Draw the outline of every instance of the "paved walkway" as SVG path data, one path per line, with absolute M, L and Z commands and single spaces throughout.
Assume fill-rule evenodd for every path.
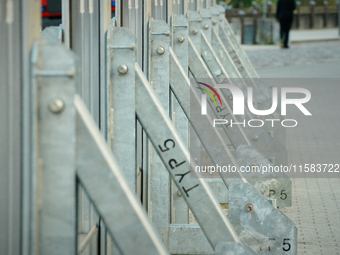
M 290 39 L 292 43 L 297 43 L 313 41 L 337 40 L 339 40 L 340 39 L 339 34 L 339 29 L 337 28 L 333 28 L 331 29 L 320 29 L 300 30 L 292 30 L 290 34 Z
M 281 209 L 298 227 L 298 254 L 325 255 L 331 255 L 340 254 L 340 178 L 298 178 L 293 180 L 293 207 Z M 296 164 L 325 163 L 340 164 L 340 135 L 339 131 L 340 125 L 340 79 L 312 79 L 319 82 L 311 82 L 308 88 L 312 95 L 312 99 L 307 108 L 312 112 L 313 116 L 309 118 L 301 118 L 298 128 L 287 129 L 287 148 L 290 162 Z M 327 78 L 340 78 L 340 42 L 326 42 L 321 43 L 309 43 L 293 46 L 296 50 L 265 49 L 248 51 L 249 55 L 261 77 L 269 77 L 284 78 L 297 77 L 306 78 L 310 77 Z M 272 60 L 280 61 L 286 64 L 273 66 L 267 65 L 267 56 Z M 333 56 L 329 55 L 329 50 L 333 52 Z M 292 118 L 298 117 L 293 113 Z
M 287 70 L 287 74 L 291 74 L 291 70 L 298 72 L 301 68 L 307 68 L 307 73 L 300 77 L 318 77 L 317 75 L 328 77 L 320 70 L 316 72 L 311 70 L 308 73 L 308 67 L 317 64 L 321 64 L 328 63 L 330 67 L 334 63 L 340 63 L 340 40 L 338 41 L 318 42 L 306 43 L 292 44 L 289 49 L 279 49 L 279 47 L 275 45 L 265 46 L 243 46 L 246 50 L 250 58 L 257 70 L 268 69 L 272 69 L 284 67 L 290 67 L 289 73 Z M 275 72 L 267 72 L 272 78 Z M 337 78 L 340 76 L 340 70 L 334 72 L 338 74 Z M 327 69 L 322 71 L 327 72 Z

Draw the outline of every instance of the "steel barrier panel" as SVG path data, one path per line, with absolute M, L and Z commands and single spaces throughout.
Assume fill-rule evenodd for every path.
M 119 251 L 124 254 L 168 254 L 156 233 L 150 224 L 145 213 L 136 198 L 134 192 L 130 190 L 129 186 L 124 177 L 105 140 L 99 130 L 81 98 L 78 96 L 73 99 L 77 113 L 77 175 L 84 188 L 93 202 L 95 207 L 98 211 L 106 226 L 119 248 Z
M 246 183 L 234 182 L 230 184 L 229 193 L 229 219 L 234 224 L 235 228 L 241 239 L 245 242 L 256 252 L 260 254 L 297 254 L 297 226 L 279 210 L 274 208 L 268 200 L 264 198 L 262 194 Z
M 73 106 L 73 99 L 76 87 L 78 66 L 75 55 L 60 44 L 49 44 L 38 41 L 32 51 L 32 91 L 36 98 L 32 103 L 34 136 L 36 142 L 32 154 L 35 159 L 35 167 L 36 219 L 36 237 L 35 244 L 37 253 L 46 254 L 71 254 L 77 252 L 76 217 L 76 175 L 75 171 L 76 157 L 76 133 L 75 110 Z
M 187 168 L 194 168 L 194 164 L 190 160 L 189 153 L 180 139 L 176 130 L 153 90 L 139 67 L 136 63 L 136 92 L 139 96 L 136 99 L 136 111 L 137 117 L 142 125 L 169 173 L 202 229 L 211 245 L 214 249 L 217 244 L 227 242 L 240 243 L 238 236 L 234 234 L 233 228 L 229 223 L 228 219 L 224 215 L 220 206 L 214 197 L 210 189 L 203 179 L 199 178 L 189 178 Z M 248 251 L 245 245 L 243 249 Z
M 243 143 L 239 141 L 246 141 L 242 144 L 250 144 L 250 139 L 256 147 L 269 158 L 275 158 L 275 160 L 278 165 L 287 163 L 287 154 L 285 148 L 283 148 L 281 144 L 272 139 L 272 138 L 265 130 L 251 129 L 241 130 L 239 126 L 237 130 L 227 129 L 224 125 L 223 127 L 226 133 L 232 142 L 235 148 Z M 202 12 L 205 16 L 205 19 L 202 15 L 202 20 L 205 20 L 202 31 L 206 30 L 206 32 L 202 32 L 202 49 L 204 53 L 203 55 L 210 65 L 212 73 L 219 71 L 226 74 L 211 46 L 208 41 L 209 37 L 205 37 L 205 33 L 210 34 L 209 29 L 205 29 L 204 26 L 211 27 L 210 19 L 211 15 L 203 9 Z M 211 78 L 211 76 L 200 59 L 201 59 L 196 52 L 193 45 L 189 43 L 189 50 L 192 49 L 189 60 L 189 66 L 194 74 L 195 78 L 200 77 Z M 223 96 L 224 93 L 220 93 L 223 103 L 228 107 L 224 109 L 227 113 L 221 114 L 221 108 L 217 113 L 217 107 L 215 112 L 216 117 L 222 115 L 226 115 L 230 114 L 231 110 L 226 100 Z M 291 206 L 291 195 L 285 202 L 280 199 L 279 193 L 275 193 L 278 199 L 278 206 L 282 207 L 285 206 Z M 213 110 L 214 108 L 213 102 L 207 100 Z M 289 185 L 285 188 L 291 189 L 291 185 Z M 235 116 L 231 115 L 235 121 Z M 219 85 L 216 85 L 217 91 Z M 245 132 L 249 133 L 247 137 Z M 240 131 L 235 133 L 234 131 Z M 267 190 L 266 194 L 269 194 Z
M 214 130 L 207 129 L 208 125 L 212 126 L 212 122 L 207 119 L 200 119 L 201 122 L 197 125 L 197 123 L 190 121 L 207 152 L 214 164 L 223 165 L 229 165 L 227 164 L 237 165 L 237 164 L 227 145 L 215 128 Z M 185 92 L 185 90 L 190 90 L 189 80 L 185 83 L 185 74 L 178 69 L 180 69 L 176 63 L 176 56 L 171 53 L 171 73 L 172 71 L 171 79 L 177 79 L 171 82 L 171 87 L 181 105 L 189 120 L 193 117 L 190 113 L 190 106 L 188 101 L 184 96 L 189 92 Z M 275 192 L 271 198 L 276 199 L 279 206 L 291 206 L 291 195 L 283 200 L 282 199 L 276 183 L 272 183 L 273 185 L 268 185 L 267 179 L 262 180 L 256 179 L 256 183 L 253 179 L 249 181 L 254 184 L 255 187 L 260 187 L 262 182 L 267 183 L 266 190 L 263 194 L 269 199 L 270 190 L 274 190 Z M 281 182 L 288 185 L 284 188 L 290 191 L 286 194 L 291 194 L 291 182 L 281 178 Z M 189 40 L 190 44 L 188 48 L 193 50 L 189 56 L 198 56 L 197 51 L 191 45 L 190 38 Z M 260 165 L 259 159 L 255 159 L 250 163 Z M 224 151 L 223 155 L 228 155 L 228 158 L 224 157 L 215 157 Z M 223 179 L 227 187 L 230 180 Z M 199 58 L 196 58 L 192 63 L 199 63 Z M 196 91 L 192 88 L 192 94 L 197 95 Z M 202 121 L 209 121 L 203 125 Z

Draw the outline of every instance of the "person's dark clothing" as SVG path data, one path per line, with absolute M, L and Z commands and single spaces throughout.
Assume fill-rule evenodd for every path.
M 282 41 L 283 39 L 283 44 L 284 48 L 288 48 L 289 35 L 289 31 L 290 31 L 293 20 L 293 18 L 282 18 L 279 20 L 280 24 L 280 37 Z
M 295 1 L 293 0 L 279 0 L 277 4 L 277 8 L 276 17 L 279 20 L 280 24 L 280 37 L 283 42 L 285 48 L 288 48 L 289 32 L 290 29 L 292 25 L 293 19 L 293 11 L 295 10 L 296 6 Z

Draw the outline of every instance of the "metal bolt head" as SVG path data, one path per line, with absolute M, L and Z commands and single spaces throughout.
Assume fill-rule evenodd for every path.
M 252 163 L 251 166 L 254 167 L 256 166 L 256 163 Z
M 117 69 L 118 73 L 122 74 L 126 74 L 128 71 L 128 67 L 125 65 L 119 65 Z
M 61 113 L 63 110 L 65 106 L 64 102 L 60 99 L 55 99 L 48 105 L 50 106 L 48 106 L 51 112 L 57 114 L 57 113 Z
M 257 141 L 259 137 L 256 135 L 254 135 L 253 138 L 254 141 Z
M 183 43 L 185 39 L 184 40 L 184 36 L 183 38 L 182 36 L 177 39 L 177 40 L 179 43 Z
M 223 21 L 223 18 L 221 17 L 220 16 L 219 21 Z
M 248 212 L 252 212 L 254 210 L 254 206 L 252 204 L 248 204 L 246 205 L 246 209 Z
M 182 195 L 180 191 L 178 189 L 177 194 L 177 195 L 181 197 Z
M 218 23 L 214 20 L 213 22 L 212 20 L 212 24 L 215 25 Z
M 209 25 L 207 23 L 205 26 L 204 24 L 204 28 L 206 31 L 209 27 Z
M 164 54 L 165 50 L 164 48 L 160 46 L 160 47 L 157 48 L 156 52 L 160 55 Z
M 195 28 L 192 32 L 193 35 L 197 35 L 198 34 L 198 30 L 196 29 Z

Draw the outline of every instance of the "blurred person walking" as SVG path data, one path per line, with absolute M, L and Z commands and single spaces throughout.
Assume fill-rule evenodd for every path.
M 280 44 L 281 48 L 289 48 L 288 44 L 289 38 L 289 32 L 291 28 L 293 20 L 293 11 L 294 11 L 296 7 L 295 0 L 278 0 L 277 7 L 276 17 L 280 24 L 280 40 L 281 38 Z

